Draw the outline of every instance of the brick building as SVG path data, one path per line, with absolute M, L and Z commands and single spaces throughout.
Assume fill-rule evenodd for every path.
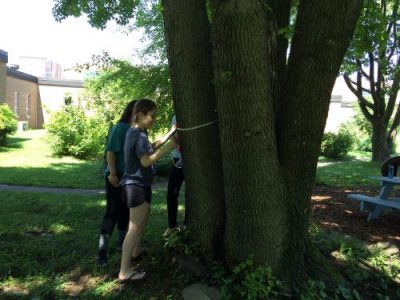
M 25 124 L 31 129 L 43 128 L 43 126 L 48 120 L 50 112 L 59 110 L 64 103 L 64 96 L 69 95 L 76 99 L 84 88 L 83 82 L 78 80 L 62 80 L 58 75 L 56 79 L 38 77 L 19 71 L 17 66 L 7 66 L 8 58 L 8 53 L 0 49 L 0 103 L 6 103 L 13 110 L 17 117 L 20 126 Z

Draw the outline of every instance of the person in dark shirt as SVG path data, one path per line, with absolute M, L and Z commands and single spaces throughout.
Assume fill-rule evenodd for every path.
M 150 143 L 147 132 L 154 124 L 156 117 L 156 106 L 153 101 L 146 99 L 140 99 L 135 105 L 133 113 L 134 117 L 134 122 L 131 128 L 127 131 L 124 148 L 125 168 L 124 174 L 121 181 L 123 188 L 123 195 L 124 201 L 129 208 L 129 225 L 122 249 L 121 265 L 118 277 L 119 281 L 122 282 L 141 279 L 145 277 L 145 272 L 139 272 L 131 270 L 131 257 L 137 257 L 140 253 L 140 242 L 148 218 L 152 194 L 151 187 L 153 180 L 153 164 L 166 154 L 176 147 L 174 139 L 169 140 L 173 135 L 175 131 L 175 125 L 165 136 L 153 143 Z
M 167 198 L 168 226 L 168 227 L 163 234 L 163 237 L 167 237 L 171 235 L 175 230 L 178 230 L 177 222 L 178 202 L 178 196 L 184 180 L 183 166 L 181 150 L 178 138 L 176 142 L 176 147 L 172 153 L 172 164 L 170 172 L 168 181 Z M 187 224 L 187 214 L 185 208 L 185 213 L 184 226 L 188 225 Z M 172 123 L 173 126 L 176 126 L 176 116 L 173 116 Z
M 124 238 L 127 230 L 129 219 L 129 209 L 122 204 L 122 188 L 120 185 L 120 180 L 122 177 L 125 166 L 123 149 L 125 140 L 126 133 L 131 125 L 133 113 L 133 109 L 136 102 L 135 100 L 127 104 L 118 123 L 111 129 L 106 148 L 106 155 L 107 165 L 104 172 L 106 195 L 106 211 L 102 220 L 100 230 L 100 234 L 98 254 L 98 265 L 103 266 L 108 265 L 108 255 L 109 241 L 115 226 L 117 224 L 118 229 L 117 248 L 121 249 Z

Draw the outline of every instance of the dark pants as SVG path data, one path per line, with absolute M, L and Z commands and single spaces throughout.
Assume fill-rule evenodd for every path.
M 117 223 L 118 230 L 122 231 L 126 231 L 128 226 L 129 220 L 129 210 L 126 205 L 123 205 L 122 200 L 122 186 L 115 187 L 110 184 L 107 177 L 106 179 L 105 177 L 106 197 L 107 205 L 105 214 L 102 221 L 100 232 L 100 234 L 105 234 L 111 236 L 111 235 L 116 224 Z M 118 178 L 121 179 L 121 174 L 118 174 Z
M 183 168 L 178 168 L 172 165 L 171 171 L 169 177 L 168 183 L 167 200 L 168 218 L 169 228 L 176 228 L 177 224 L 178 198 L 181 187 L 184 180 Z M 185 225 L 187 221 L 186 214 L 186 208 L 185 211 Z M 178 159 L 174 159 L 175 163 Z

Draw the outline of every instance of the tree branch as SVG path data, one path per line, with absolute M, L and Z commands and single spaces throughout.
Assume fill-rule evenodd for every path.
M 360 60 L 358 59 L 356 59 L 356 63 L 358 67 L 359 70 L 366 79 L 370 81 L 370 77 L 369 76 L 364 70 L 362 66 L 362 64 Z
M 368 51 L 369 65 L 369 80 L 370 84 L 371 94 L 375 93 L 376 90 L 375 89 L 374 82 L 375 84 L 375 76 L 374 71 L 375 73 L 374 62 L 374 58 L 373 53 L 369 52 Z
M 374 104 L 371 103 L 364 98 L 362 94 L 362 89 L 360 92 L 357 88 L 353 87 L 358 85 L 357 84 L 349 78 L 348 74 L 344 74 L 343 76 L 346 84 L 348 87 L 362 104 L 370 108 L 370 109 L 374 110 Z
M 384 114 L 384 118 L 385 122 L 389 121 L 394 109 L 395 104 L 400 86 L 400 55 L 397 60 L 397 63 L 394 72 L 395 75 L 393 80 L 392 85 L 389 91 L 389 97 L 388 104 L 386 110 Z

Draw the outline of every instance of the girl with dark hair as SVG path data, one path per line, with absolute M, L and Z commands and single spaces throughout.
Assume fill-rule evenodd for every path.
M 130 127 L 133 120 L 133 109 L 137 101 L 133 100 L 127 104 L 118 123 L 112 128 L 108 138 L 108 142 L 106 148 L 106 155 L 107 165 L 104 171 L 106 195 L 106 211 L 101 224 L 98 254 L 98 265 L 104 266 L 108 264 L 108 255 L 109 241 L 116 224 L 118 228 L 117 249 L 121 249 L 122 245 L 127 229 L 129 218 L 129 210 L 122 203 L 122 188 L 119 184 L 125 167 L 123 151 L 126 133 Z
M 153 126 L 156 116 L 156 106 L 154 102 L 146 99 L 142 99 L 137 102 L 134 108 L 134 123 L 127 133 L 124 149 L 125 165 L 125 171 L 121 181 L 123 188 L 123 198 L 129 208 L 129 227 L 123 245 L 120 271 L 118 277 L 120 282 L 139 280 L 145 277 L 145 272 L 139 272 L 131 270 L 131 258 L 139 256 L 141 252 L 140 245 L 141 238 L 149 215 L 150 205 L 152 196 L 151 185 L 153 181 L 153 170 L 152 165 L 163 156 L 175 148 L 175 143 L 173 139 L 168 140 L 174 133 L 176 129 L 174 125 L 165 136 L 153 143 L 149 142 L 147 131 Z

